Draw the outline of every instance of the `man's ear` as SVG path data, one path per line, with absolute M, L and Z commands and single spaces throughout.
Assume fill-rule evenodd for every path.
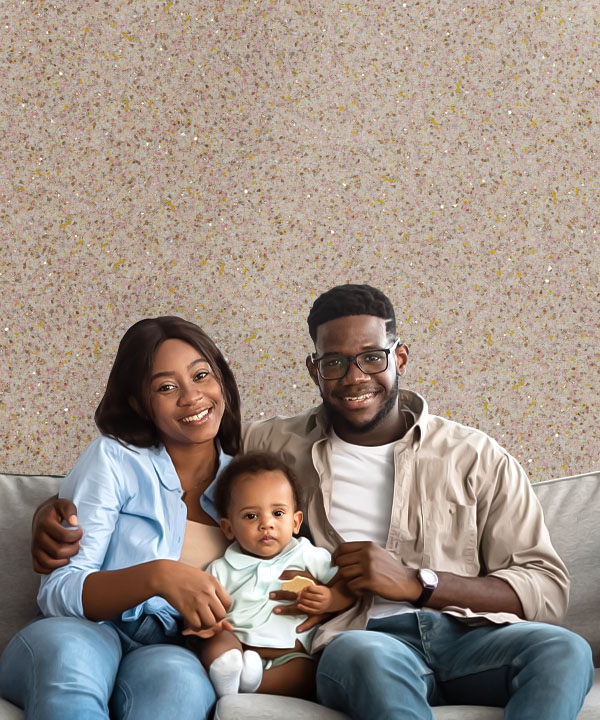
M 408 360 L 409 350 L 408 346 L 404 344 L 399 344 L 396 348 L 394 353 L 395 357 L 396 367 L 396 371 L 397 375 L 403 375 L 405 371 Z
M 307 355 L 306 360 L 306 365 L 310 375 L 314 383 L 319 386 L 318 370 L 315 364 L 312 359 L 311 355 Z
M 220 518 L 220 526 L 222 531 L 227 539 L 232 540 L 234 539 L 234 534 L 233 536 L 231 521 L 227 518 Z
M 294 520 L 293 527 L 293 534 L 296 535 L 299 531 L 303 521 L 303 513 L 300 509 L 294 512 L 293 519 Z

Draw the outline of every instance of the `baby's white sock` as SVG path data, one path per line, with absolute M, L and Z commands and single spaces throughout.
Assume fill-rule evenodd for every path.
M 262 680 L 263 672 L 262 660 L 259 654 L 252 650 L 246 650 L 243 654 L 243 667 L 241 673 L 239 689 L 239 693 L 252 693 L 256 691 L 260 685 Z
M 234 648 L 227 651 L 213 661 L 209 668 L 209 676 L 217 695 L 220 697 L 224 695 L 235 694 L 239 692 L 241 674 L 244 665 L 241 651 Z

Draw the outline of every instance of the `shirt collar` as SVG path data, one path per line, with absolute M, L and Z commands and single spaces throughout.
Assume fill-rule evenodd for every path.
M 159 481 L 163 486 L 169 490 L 181 490 L 181 484 L 175 468 L 171 459 L 164 445 L 160 445 L 142 449 L 149 454 L 148 455 L 154 467 Z M 143 450 L 139 448 L 135 448 L 139 452 Z
M 277 563 L 281 561 L 287 553 L 295 549 L 299 542 L 297 538 L 292 538 L 286 547 L 279 553 L 271 558 L 264 558 L 255 556 L 244 552 L 237 541 L 234 541 L 227 549 L 224 556 L 229 565 L 236 569 L 242 569 L 255 566 L 259 564 Z
M 147 452 L 152 463 L 156 471 L 158 479 L 163 486 L 170 490 L 181 490 L 181 482 L 171 459 L 164 445 L 142 449 L 140 448 L 135 448 L 138 452 L 142 451 Z M 232 457 L 223 451 L 218 440 L 216 440 L 216 447 L 218 454 L 219 464 L 216 476 L 200 498 L 201 507 L 219 524 L 219 517 L 214 502 L 214 498 L 216 483 L 220 473 L 231 462 Z
M 218 440 L 216 442 L 217 450 L 219 454 L 219 466 L 215 478 L 203 493 L 200 499 L 200 504 L 203 510 L 214 519 L 218 525 L 220 518 L 217 511 L 215 503 L 215 497 L 216 485 L 221 472 L 231 462 L 232 457 L 223 451 Z

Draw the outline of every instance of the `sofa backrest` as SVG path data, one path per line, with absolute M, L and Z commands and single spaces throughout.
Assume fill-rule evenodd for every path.
M 569 570 L 571 581 L 569 608 L 564 625 L 587 639 L 592 648 L 595 666 L 600 667 L 600 524 L 598 516 L 600 509 L 600 471 L 532 484 L 544 509 L 544 515 L 554 546 Z
M 56 476 L 31 476 L 0 474 L 0 647 L 0 653 L 14 633 L 37 614 L 36 596 L 39 585 L 39 576 L 33 571 L 30 552 L 31 524 L 34 510 L 41 502 L 57 492 L 61 478 Z
M 600 549 L 600 524 L 596 515 L 600 508 L 600 471 L 532 484 L 540 500 L 554 545 L 569 569 L 572 581 L 570 606 L 565 625 L 585 637 L 592 646 L 595 667 L 600 665 Z M 0 594 L 0 653 L 15 632 L 36 615 L 36 595 L 40 578 L 33 572 L 30 555 L 30 530 L 33 511 L 43 500 L 56 493 L 60 480 L 58 476 L 27 476 L 0 474 L 0 576 L 2 584 Z

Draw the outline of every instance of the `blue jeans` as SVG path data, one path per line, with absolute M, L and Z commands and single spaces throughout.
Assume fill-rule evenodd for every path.
M 174 716 L 181 720 L 202 720 L 211 714 L 216 700 L 215 693 L 204 669 L 194 654 L 166 637 L 159 622 L 152 616 L 147 616 L 134 623 L 99 623 L 77 618 L 43 618 L 28 625 L 11 640 L 0 660 L 0 695 L 24 709 L 26 720 L 91 720 L 111 718 L 121 720 L 171 720 Z
M 450 616 L 425 611 L 370 620 L 366 630 L 350 631 L 340 634 L 326 647 L 317 669 L 317 697 L 322 704 L 347 713 L 353 720 L 433 720 L 431 706 L 449 704 L 503 706 L 505 720 L 574 720 L 593 682 L 594 673 L 590 646 L 584 639 L 566 629 L 541 623 L 529 622 L 498 626 L 469 627 Z

